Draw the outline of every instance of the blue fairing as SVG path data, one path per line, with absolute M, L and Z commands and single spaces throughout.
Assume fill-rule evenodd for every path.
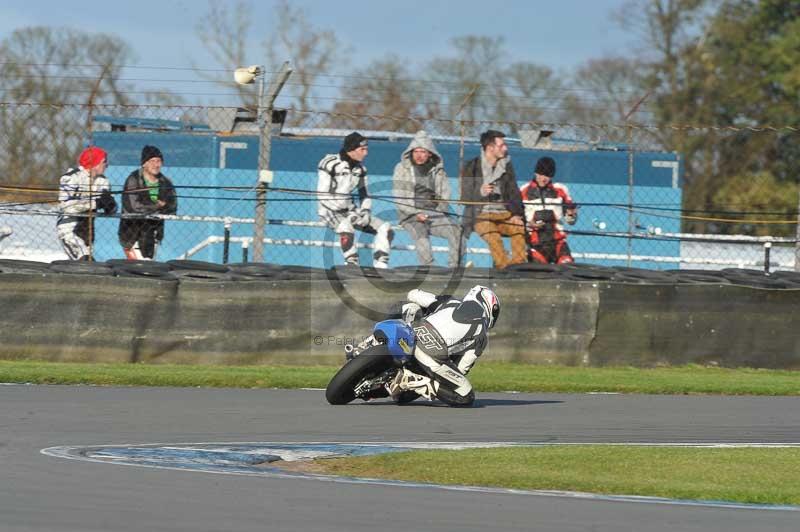
M 374 327 L 373 334 L 381 343 L 385 343 L 390 354 L 399 362 L 405 362 L 412 355 L 415 344 L 415 337 L 412 329 L 405 321 L 395 319 L 378 322 Z

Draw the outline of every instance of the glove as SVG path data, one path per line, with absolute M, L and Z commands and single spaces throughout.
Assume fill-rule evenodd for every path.
M 104 190 L 100 195 L 97 201 L 97 205 L 98 209 L 102 209 L 107 215 L 112 214 L 116 212 L 117 206 L 116 202 L 111 195 L 110 191 Z
M 409 291 L 406 298 L 409 302 L 414 303 L 423 308 L 427 308 L 435 302 L 437 301 L 437 297 L 435 294 L 419 289 L 413 289 Z
M 402 305 L 402 320 L 407 323 L 410 324 L 416 320 L 421 309 L 420 305 L 410 302 Z
M 355 211 L 353 224 L 360 226 L 365 226 L 369 225 L 371 215 L 370 210 L 364 209 L 360 209 Z

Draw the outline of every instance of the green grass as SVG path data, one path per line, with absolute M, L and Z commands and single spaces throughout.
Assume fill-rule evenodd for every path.
M 137 386 L 262 388 L 285 388 L 324 387 L 337 370 L 331 366 L 223 366 L 147 364 L 125 364 L 65 363 L 30 361 L 0 361 L 0 382 L 47 384 L 83 384 Z
M 664 394 L 779 395 L 800 395 L 800 372 L 772 370 L 710 368 L 698 366 L 646 369 L 623 367 L 597 368 L 531 365 L 493 362 L 480 362 L 469 376 L 478 392 L 501 391 L 544 392 L 608 392 Z M 0 361 L 0 382 L 51 384 L 78 384 L 199 387 L 278 388 L 323 388 L 338 369 L 334 366 L 222 366 L 200 365 L 63 363 L 34 361 Z
M 527 489 L 565 490 L 604 494 L 642 495 L 680 499 L 714 500 L 764 504 L 800 504 L 800 448 L 742 448 L 730 449 L 584 445 L 517 448 L 474 449 L 455 451 L 443 450 L 399 452 L 367 457 L 315 460 L 315 471 L 339 475 L 412 481 L 429 483 Z

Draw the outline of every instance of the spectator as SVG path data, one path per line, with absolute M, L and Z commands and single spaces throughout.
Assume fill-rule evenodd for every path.
M 509 265 L 526 262 L 526 246 L 523 220 L 524 210 L 513 167 L 510 160 L 504 134 L 494 130 L 488 130 L 482 134 L 480 139 L 482 150 L 481 155 L 465 163 L 461 189 L 461 201 L 469 202 L 464 209 L 463 223 L 465 232 L 465 241 L 473 229 L 487 242 L 496 268 L 503 269 Z M 511 258 L 507 254 L 501 236 L 509 236 L 511 240 Z M 478 204 L 472 202 L 483 202 Z
M 70 168 L 59 180 L 59 201 L 60 213 L 57 223 L 58 238 L 64 251 L 71 260 L 92 260 L 91 246 L 94 241 L 94 221 L 92 214 L 101 209 L 107 214 L 113 214 L 118 206 L 110 193 L 109 181 L 103 174 L 108 164 L 106 152 L 97 146 L 87 147 L 80 155 L 77 168 Z
M 450 189 L 442 158 L 429 135 L 424 131 L 418 131 L 401 157 L 401 161 L 395 167 L 393 176 L 394 192 L 400 224 L 406 229 L 414 240 L 418 257 L 421 264 L 427 266 L 434 263 L 430 240 L 431 235 L 447 238 L 449 247 L 448 254 L 448 266 L 455 269 L 459 264 L 461 230 L 448 216 L 448 200 L 450 196 Z
M 357 249 L 354 239 L 356 229 L 375 236 L 373 246 L 373 267 L 378 268 L 387 268 L 393 232 L 390 224 L 379 219 L 371 214 L 371 199 L 368 194 L 367 185 L 367 171 L 363 163 L 368 154 L 368 140 L 356 131 L 344 137 L 342 149 L 336 154 L 330 154 L 323 157 L 318 166 L 318 214 L 323 222 L 338 235 L 346 264 L 359 264 Z M 357 191 L 360 205 L 356 206 L 352 194 Z
M 566 186 L 552 182 L 556 169 L 556 162 L 551 157 L 541 157 L 536 164 L 534 178 L 521 188 L 521 195 L 524 203 L 530 249 L 530 258 L 531 262 L 561 264 L 574 262 L 566 238 L 561 219 L 572 226 L 577 221 L 577 207 L 570 196 Z
M 163 156 L 160 150 L 155 146 L 145 145 L 141 155 L 141 167 L 130 174 L 125 182 L 122 201 L 122 213 L 150 215 L 155 214 L 175 214 L 177 210 L 177 196 L 172 181 L 162 174 Z M 164 236 L 164 221 L 160 219 L 136 218 L 124 218 L 120 220 L 118 235 L 127 260 L 155 259 L 158 247 Z

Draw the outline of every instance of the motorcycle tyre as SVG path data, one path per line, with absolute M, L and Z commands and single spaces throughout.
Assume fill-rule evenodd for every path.
M 384 346 L 377 345 L 371 347 L 345 364 L 330 381 L 326 389 L 326 400 L 333 405 L 346 405 L 355 399 L 354 389 L 363 379 L 374 377 L 393 366 L 393 360 Z

